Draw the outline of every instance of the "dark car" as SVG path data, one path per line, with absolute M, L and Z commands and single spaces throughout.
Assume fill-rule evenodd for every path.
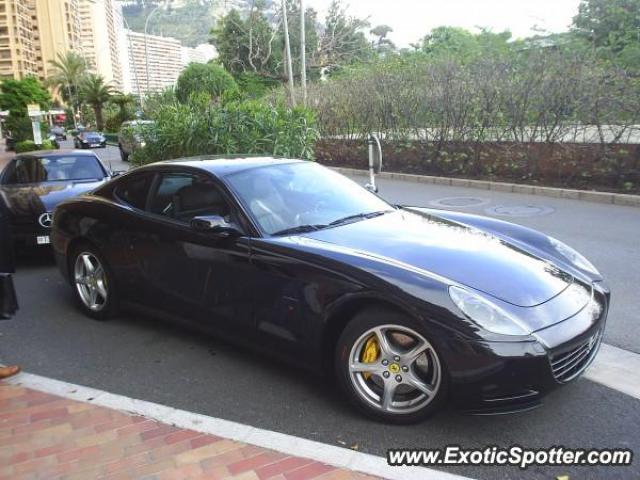
M 424 418 L 446 400 L 470 412 L 497 413 L 536 407 L 545 393 L 578 377 L 594 359 L 601 340 L 609 304 L 609 292 L 600 274 L 584 257 L 559 241 L 528 228 L 480 216 L 423 208 L 392 205 L 338 173 L 312 162 L 263 158 L 210 159 L 202 158 L 158 163 L 137 169 L 80 198 L 63 203 L 56 210 L 52 238 L 57 263 L 87 315 L 101 320 L 113 316 L 120 304 L 134 304 L 158 315 L 184 318 L 223 337 L 258 348 L 316 372 L 332 370 L 345 394 L 365 413 L 389 422 L 406 423 Z
M 48 245 L 53 212 L 58 203 L 89 191 L 99 186 L 112 176 L 93 152 L 54 150 L 32 152 L 18 155 L 10 161 L 0 174 L 0 199 L 9 216 L 14 240 L 18 247 L 27 246 Z
M 106 137 L 102 133 L 91 131 L 84 131 L 79 133 L 74 139 L 74 145 L 76 149 L 101 148 L 106 148 Z
M 63 141 L 67 140 L 67 136 L 66 132 L 64 128 L 60 126 L 55 126 L 50 129 L 50 134 L 54 136 L 56 141 Z

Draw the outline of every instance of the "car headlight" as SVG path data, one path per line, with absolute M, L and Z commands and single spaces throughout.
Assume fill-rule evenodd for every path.
M 463 288 L 455 286 L 449 286 L 449 295 L 456 306 L 472 321 L 488 331 L 498 334 L 519 336 L 528 335 L 532 332 L 510 315 L 499 307 L 482 297 Z
M 596 275 L 600 275 L 600 274 L 594 265 L 581 254 L 571 247 L 555 238 L 549 237 L 551 245 L 558 253 L 572 264 L 578 268 L 589 272 Z

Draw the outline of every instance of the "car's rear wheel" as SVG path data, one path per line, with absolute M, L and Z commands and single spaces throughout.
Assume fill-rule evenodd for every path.
M 106 320 L 112 317 L 117 311 L 118 302 L 115 281 L 109 267 L 95 247 L 88 245 L 83 245 L 75 250 L 71 261 L 72 273 L 72 280 L 76 296 L 83 311 L 92 318 L 100 320 Z
M 420 325 L 405 315 L 386 309 L 366 309 L 354 317 L 340 336 L 336 350 L 335 366 L 338 382 L 353 404 L 366 414 L 377 419 L 392 423 L 402 424 L 413 423 L 424 419 L 438 408 L 446 394 L 447 383 L 444 366 L 439 355 Z
M 121 158 L 122 161 L 127 162 L 128 160 L 129 155 L 125 152 L 120 144 L 118 145 Z

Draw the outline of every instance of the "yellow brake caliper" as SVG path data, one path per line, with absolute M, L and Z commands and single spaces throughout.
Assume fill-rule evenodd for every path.
M 362 356 L 361 361 L 364 363 L 374 363 L 378 359 L 380 352 L 378 341 L 376 336 L 372 335 L 366 342 L 364 348 L 362 352 Z M 371 377 L 371 373 L 366 372 L 362 374 L 366 381 Z

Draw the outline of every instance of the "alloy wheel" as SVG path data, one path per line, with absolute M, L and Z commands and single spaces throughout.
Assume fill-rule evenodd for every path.
M 365 331 L 354 343 L 349 356 L 349 377 L 356 392 L 364 401 L 381 412 L 395 414 L 409 414 L 422 409 L 435 399 L 441 384 L 442 372 L 440 361 L 433 347 L 422 335 L 410 328 L 398 325 L 381 325 Z
M 99 312 L 106 306 L 108 298 L 108 290 L 106 276 L 104 268 L 97 257 L 93 254 L 89 252 L 82 252 L 76 258 L 74 269 L 74 279 L 77 291 L 81 300 L 86 307 L 95 312 Z

